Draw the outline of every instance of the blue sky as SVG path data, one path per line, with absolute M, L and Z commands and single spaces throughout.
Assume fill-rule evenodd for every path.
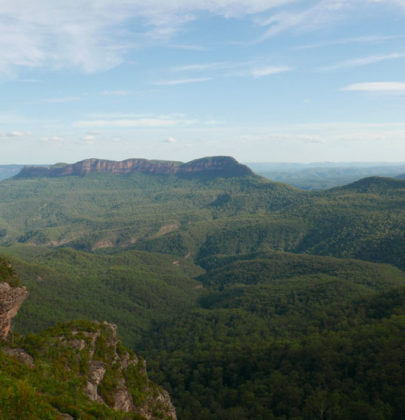
M 38 163 L 71 162 L 91 157 L 119 160 L 134 157 L 188 161 L 198 157 L 214 155 L 231 155 L 243 162 L 381 161 L 405 161 L 405 0 L 69 0 L 0 1 L 0 140 L 2 144 L 1 163 Z

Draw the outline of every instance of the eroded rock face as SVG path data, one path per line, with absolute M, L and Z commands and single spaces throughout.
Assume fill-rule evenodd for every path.
M 86 387 L 85 392 L 89 397 L 93 401 L 103 402 L 103 400 L 98 394 L 98 386 L 103 379 L 106 372 L 106 365 L 103 361 L 93 360 L 89 364 L 89 371 L 88 382 Z
M 72 164 L 61 165 L 50 167 L 24 167 L 17 177 L 52 177 L 75 176 L 82 176 L 92 173 L 110 173 L 123 175 L 138 172 L 149 174 L 168 175 L 176 175 L 185 177 L 206 175 L 223 177 L 251 175 L 252 171 L 246 166 L 239 163 L 231 157 L 223 156 L 216 156 L 199 159 L 186 163 L 171 161 L 161 161 L 141 159 L 130 159 L 122 161 L 114 161 L 95 159 L 89 159 Z
M 16 315 L 22 304 L 27 297 L 28 293 L 25 287 L 13 287 L 5 282 L 1 282 L 0 285 L 0 340 L 6 338 L 9 332 L 11 325 L 11 319 Z
M 155 419 L 154 412 L 162 413 L 164 419 L 176 419 L 176 412 L 168 393 L 154 384 L 148 379 L 145 362 L 132 353 L 122 348 L 118 339 L 115 325 L 104 322 L 95 324 L 99 326 L 96 330 L 91 331 L 81 330 L 72 330 L 70 338 L 59 337 L 61 344 L 77 350 L 79 357 L 85 357 L 88 361 L 87 383 L 84 390 L 85 394 L 93 401 L 108 405 L 117 410 L 135 414 L 147 419 Z M 108 394 L 103 393 L 103 380 L 110 374 L 110 383 L 116 384 L 109 387 Z M 138 387 L 135 391 L 127 382 L 133 380 L 136 375 Z M 133 395 L 134 390 L 138 396 L 141 395 L 145 396 L 134 402 Z
M 34 361 L 31 355 L 30 355 L 20 348 L 4 348 L 3 351 L 8 355 L 15 358 L 16 359 L 27 366 L 33 368 L 34 366 Z
M 131 351 L 122 347 L 117 337 L 117 326 L 104 322 L 77 321 L 69 324 L 62 324 L 46 332 L 39 346 L 35 347 L 34 359 L 24 348 L 9 348 L 2 346 L 3 352 L 31 368 L 38 367 L 37 361 L 41 366 L 41 360 L 46 360 L 47 366 L 52 365 L 56 359 L 59 363 L 65 363 L 66 372 L 76 372 L 85 384 L 81 391 L 92 401 L 109 406 L 111 409 L 123 411 L 131 415 L 148 419 L 162 418 L 169 419 L 176 419 L 176 413 L 168 393 L 148 379 L 146 368 L 146 363 Z M 16 286 L 17 279 L 11 270 L 11 284 L 6 281 L 0 282 L 0 339 L 6 338 L 10 330 L 11 320 L 17 313 L 28 294 L 27 290 L 23 287 Z M 68 413 L 60 413 L 61 418 L 72 419 Z

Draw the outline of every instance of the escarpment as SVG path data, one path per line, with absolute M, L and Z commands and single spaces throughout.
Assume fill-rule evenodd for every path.
M 25 287 L 20 287 L 20 282 L 11 265 L 6 260 L 0 259 L 0 340 L 5 339 L 10 331 L 11 323 L 12 318 L 17 314 L 22 304 L 27 297 L 28 293 Z
M 11 321 L 28 295 L 27 290 L 19 285 L 19 281 L 9 263 L 0 259 L 0 314 L 0 387 L 6 386 L 0 398 L 0 418 L 3 408 L 11 413 L 18 412 L 18 418 L 29 418 L 67 418 L 162 419 L 176 419 L 176 411 L 167 392 L 149 379 L 146 370 L 146 362 L 130 350 L 122 346 L 117 336 L 117 326 L 104 322 L 74 321 L 58 325 L 37 335 L 31 334 L 24 336 L 16 335 L 7 339 Z M 13 405 L 17 399 L 19 404 Z
M 76 363 L 84 374 L 82 377 L 84 385 L 83 392 L 92 401 L 106 405 L 115 410 L 138 415 L 147 419 L 157 418 L 154 413 L 160 413 L 159 418 L 176 419 L 176 412 L 167 392 L 149 380 L 146 370 L 146 362 L 127 349 L 123 347 L 117 337 L 117 326 L 104 322 L 75 322 L 63 325 L 63 335 L 58 328 L 50 330 L 49 341 L 52 345 L 52 351 L 59 347 L 61 354 L 69 352 L 71 361 L 70 370 Z M 48 349 L 44 347 L 44 354 L 46 358 Z
M 237 162 L 234 158 L 225 156 L 214 156 L 195 160 L 185 163 L 173 161 L 166 161 L 139 159 L 129 159 L 122 161 L 115 161 L 96 159 L 88 159 L 72 164 L 60 164 L 48 167 L 27 166 L 16 176 L 22 178 L 39 177 L 83 176 L 92 173 L 107 173 L 123 175 L 129 174 L 137 172 L 148 174 L 163 175 L 175 175 L 183 177 L 202 176 L 226 177 L 251 175 L 252 171 L 248 167 Z
M 28 294 L 27 290 L 23 287 L 13 287 L 5 282 L 1 282 L 0 285 L 0 340 L 6 338 L 10 330 L 11 324 L 11 320 L 17 313 L 25 299 L 27 298 Z

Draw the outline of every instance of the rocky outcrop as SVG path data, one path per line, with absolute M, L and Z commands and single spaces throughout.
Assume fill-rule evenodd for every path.
M 73 328 L 70 333 L 58 338 L 63 347 L 75 349 L 80 357 L 88 362 L 88 367 L 86 376 L 87 382 L 84 391 L 90 400 L 107 405 L 114 409 L 137 415 L 147 419 L 154 419 L 156 412 L 160 413 L 160 418 L 171 419 L 176 419 L 176 412 L 168 393 L 149 380 L 147 375 L 145 362 L 134 354 L 122 347 L 117 337 L 115 325 L 105 322 L 101 323 L 91 323 L 90 328 L 80 329 Z
M 27 366 L 33 368 L 34 366 L 34 361 L 31 355 L 30 355 L 20 348 L 4 348 L 3 351 L 8 355 L 16 359 Z
M 72 164 L 58 165 L 48 167 L 28 166 L 24 167 L 17 177 L 52 177 L 75 176 L 83 176 L 92 173 L 109 173 L 123 175 L 138 172 L 147 174 L 166 175 L 176 175 L 184 177 L 201 176 L 226 177 L 251 175 L 252 171 L 246 166 L 239 163 L 231 157 L 223 156 L 216 156 L 199 159 L 186 163 L 171 161 L 166 161 L 139 159 L 130 159 L 122 161 L 115 161 L 95 159 L 89 159 Z
M 11 286 L 8 282 L 1 282 L 0 285 L 0 340 L 5 339 L 9 332 L 11 325 L 11 319 L 16 315 L 22 304 L 27 297 L 28 293 L 25 287 L 15 287 Z
M 95 360 L 92 360 L 89 364 L 89 372 L 88 381 L 85 390 L 86 395 L 93 401 L 104 402 L 104 401 L 98 393 L 98 387 L 100 383 L 103 379 L 106 372 L 106 367 L 104 362 Z
M 146 363 L 131 351 L 124 348 L 117 337 L 117 326 L 104 322 L 76 321 L 59 325 L 36 336 L 25 337 L 20 335 L 12 340 L 5 340 L 10 330 L 11 320 L 17 313 L 28 294 L 27 290 L 19 285 L 19 280 L 12 267 L 7 261 L 0 258 L 0 350 L 3 357 L 9 357 L 31 369 L 35 368 L 39 382 L 34 386 L 40 386 L 41 380 L 52 381 L 56 384 L 61 380 L 71 380 L 83 386 L 74 390 L 76 397 L 85 401 L 85 406 L 75 407 L 72 411 L 87 409 L 91 401 L 96 412 L 101 405 L 101 412 L 111 413 L 102 418 L 127 418 L 126 412 L 130 418 L 161 419 L 176 419 L 176 412 L 168 393 L 148 379 L 146 368 Z M 63 411 L 63 400 L 50 410 L 57 410 L 59 418 L 71 419 L 69 403 Z M 35 396 L 45 399 L 47 390 Z M 64 393 L 69 391 L 61 385 Z

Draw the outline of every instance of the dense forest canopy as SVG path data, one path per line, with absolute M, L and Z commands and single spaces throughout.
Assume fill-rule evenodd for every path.
M 37 333 L 60 322 L 72 319 L 105 320 L 118 324 L 123 343 L 146 357 L 151 378 L 170 392 L 180 419 L 288 419 L 356 419 L 360 418 L 399 419 L 404 417 L 405 396 L 405 281 L 404 266 L 405 180 L 373 177 L 321 192 L 307 192 L 248 173 L 242 176 L 204 176 L 186 178 L 174 175 L 90 173 L 84 176 L 14 178 L 0 183 L 0 202 L 1 254 L 7 257 L 31 294 L 13 324 L 19 333 Z

